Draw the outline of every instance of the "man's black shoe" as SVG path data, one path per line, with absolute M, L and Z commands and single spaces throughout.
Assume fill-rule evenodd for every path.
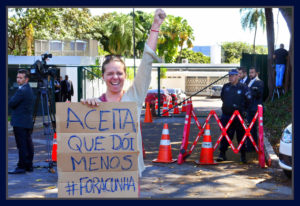
M 246 157 L 246 153 L 244 152 L 245 153 L 241 153 L 240 162 L 242 164 L 246 164 L 247 162 Z
M 26 173 L 26 170 L 22 168 L 17 167 L 15 170 L 7 172 L 9 173 L 7 174 L 22 174 Z
M 225 160 L 227 160 L 225 152 L 220 152 L 219 157 L 218 155 L 217 162 L 227 161 Z
M 33 167 L 30 167 L 26 168 L 26 171 L 29 172 L 33 172 Z

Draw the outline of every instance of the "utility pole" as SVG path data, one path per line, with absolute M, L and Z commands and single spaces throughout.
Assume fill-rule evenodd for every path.
M 133 48 L 134 62 L 134 78 L 136 75 L 136 71 L 135 56 L 136 56 L 135 49 L 135 16 L 134 7 L 133 10 Z

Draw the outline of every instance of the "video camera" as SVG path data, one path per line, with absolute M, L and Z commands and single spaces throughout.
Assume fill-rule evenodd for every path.
M 49 75 L 53 77 L 57 76 L 56 75 L 56 66 L 49 66 L 46 61 L 48 58 L 52 58 L 52 54 L 48 54 L 46 53 L 41 55 L 42 59 L 42 61 L 38 60 L 31 66 L 30 73 L 32 76 L 36 76 L 38 79 L 39 80 L 47 78 Z

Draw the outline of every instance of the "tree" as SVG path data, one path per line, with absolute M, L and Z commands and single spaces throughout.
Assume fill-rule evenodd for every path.
M 251 45 L 248 44 L 243 42 L 223 42 L 221 46 L 223 54 L 222 57 L 222 62 L 227 63 L 240 63 L 240 60 L 242 56 L 242 53 L 247 53 L 252 54 L 253 50 L 251 49 Z M 256 49 L 254 53 L 261 54 L 267 54 L 267 50 L 265 47 L 261 46 L 256 46 L 255 49 Z
M 29 25 L 25 30 L 26 39 L 27 47 L 26 49 L 27 51 L 26 55 L 29 56 L 33 55 L 32 54 L 32 45 L 34 32 L 32 24 L 29 24 Z
M 108 49 L 109 43 L 109 37 L 111 33 L 107 28 L 106 24 L 107 25 L 108 25 L 115 14 L 111 13 L 104 13 L 103 15 L 99 16 L 95 16 L 93 17 L 94 27 L 92 27 L 91 32 L 93 36 L 92 38 L 96 40 L 101 44 L 100 46 L 103 51 L 103 53 L 107 52 L 108 54 L 109 48 Z
M 268 70 L 268 88 L 269 94 L 267 100 L 269 100 L 272 96 L 274 88 L 275 81 L 274 79 L 275 75 L 273 65 L 274 44 L 274 24 L 272 8 L 265 8 L 266 22 L 267 37 L 268 49 L 268 66 L 267 64 Z
M 133 54 L 133 40 L 132 35 L 133 31 L 132 20 L 129 15 L 120 14 L 116 14 L 112 20 L 106 27 L 110 33 L 109 34 L 109 44 L 108 48 L 110 53 L 115 54 L 119 54 L 128 56 L 132 56 Z M 136 40 L 142 37 L 143 33 L 136 26 L 135 31 L 135 40 Z
M 294 35 L 292 31 L 292 25 L 293 13 L 293 9 L 291 8 L 279 8 L 279 10 L 283 16 L 286 22 L 291 36 L 290 35 L 289 54 L 285 72 L 284 88 L 286 92 L 292 88 L 291 79 L 291 75 L 294 68 L 294 50 L 293 52 L 294 46 Z
M 136 49 L 136 54 L 138 58 L 142 58 L 143 50 L 144 50 L 144 46 L 148 38 L 148 35 L 151 28 L 153 19 L 153 15 L 152 13 L 148 13 L 141 11 L 135 11 L 135 27 L 136 27 L 142 32 L 142 36 L 139 38 L 137 38 L 135 49 Z M 132 19 L 133 14 L 132 11 L 130 14 L 130 15 Z
M 84 9 L 70 8 L 67 9 L 63 8 L 16 8 L 12 9 L 9 9 L 8 28 L 8 53 L 14 55 L 26 55 L 27 51 L 26 38 L 26 30 L 27 32 L 27 38 L 30 33 L 33 33 L 33 38 L 31 42 L 32 44 L 35 39 L 43 39 L 50 40 L 57 39 L 55 40 L 74 39 L 90 39 L 92 36 L 90 31 L 94 23 L 91 18 L 91 14 L 90 14 L 88 9 Z M 30 29 L 31 25 L 33 27 Z
M 31 25 L 34 29 L 30 31 L 34 33 L 34 40 L 42 28 L 48 28 L 49 29 L 57 27 L 58 17 L 54 14 L 62 9 L 48 8 L 15 8 L 13 9 L 9 9 L 8 28 L 8 54 L 13 55 L 26 55 L 27 51 L 26 38 L 26 30 L 30 29 Z
M 182 17 L 177 17 L 170 15 L 169 14 L 161 26 L 161 30 L 160 35 L 158 41 L 158 53 L 159 55 L 164 57 L 166 63 L 175 62 L 177 55 L 178 57 L 178 47 L 182 47 L 185 42 L 187 42 L 188 46 L 192 47 L 192 41 L 194 37 L 192 35 L 192 29 Z M 180 54 L 179 57 L 180 59 Z
M 68 32 L 70 37 L 75 40 L 82 39 L 90 39 L 92 38 L 91 29 L 94 25 L 94 21 L 92 21 L 91 13 L 90 12 L 88 8 L 82 8 L 84 9 L 76 8 L 68 8 L 64 10 L 63 11 L 61 18 L 63 19 L 62 23 L 63 23 L 61 26 L 66 28 Z
M 165 62 L 168 63 L 174 62 L 175 58 L 176 55 L 177 57 L 178 52 L 179 38 L 177 34 L 178 34 L 179 28 L 179 24 L 180 20 L 171 15 L 167 15 L 166 19 L 165 20 L 161 26 L 161 31 L 158 40 L 158 45 L 157 47 L 159 56 L 162 56 Z
M 243 8 L 239 10 L 242 16 L 241 21 L 242 27 L 244 30 L 249 29 L 251 32 L 254 28 L 254 34 L 253 49 L 253 53 L 255 53 L 255 45 L 256 35 L 258 23 L 259 22 L 264 32 L 265 28 L 265 18 L 264 9 L 262 8 Z
M 186 48 L 182 50 L 182 58 L 188 59 L 189 61 L 189 63 L 210 63 L 210 57 L 208 57 L 204 55 L 200 52 L 195 52 L 192 50 L 190 50 Z
M 184 43 L 186 42 L 187 46 L 187 48 L 191 48 L 193 47 L 192 40 L 194 40 L 193 31 L 192 27 L 188 25 L 187 20 L 183 19 L 181 22 L 181 31 L 179 33 L 179 41 L 180 51 L 179 55 L 177 59 L 178 64 L 179 63 L 181 59 L 182 51 Z

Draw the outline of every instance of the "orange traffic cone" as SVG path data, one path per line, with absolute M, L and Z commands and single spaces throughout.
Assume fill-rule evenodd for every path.
M 52 161 L 55 162 L 57 161 L 57 137 L 55 132 L 54 134 L 53 142 L 52 153 Z
M 166 98 L 164 98 L 163 109 L 163 113 L 162 111 L 163 115 L 161 116 L 170 116 L 170 115 L 168 111 L 168 107 Z
M 163 128 L 162 135 L 160 143 L 159 151 L 157 159 L 152 160 L 152 162 L 161 163 L 172 163 L 176 161 L 176 159 L 173 159 L 172 156 L 170 140 L 168 125 L 169 124 L 165 123 Z
M 172 100 L 171 98 L 168 105 L 169 114 L 172 115 L 170 114 L 171 112 L 173 107 Z
M 168 105 L 168 109 L 172 109 L 173 107 L 172 103 L 172 99 L 171 98 Z
M 205 127 L 205 131 L 204 132 L 202 146 L 200 156 L 200 157 L 199 161 L 194 162 L 197 164 L 204 165 L 212 165 L 216 164 L 213 159 L 213 151 L 211 138 L 210 131 L 210 125 L 207 123 Z
M 177 96 L 175 99 L 175 102 L 173 114 L 180 114 L 179 108 L 177 102 Z
M 186 112 L 186 105 L 185 100 L 184 98 L 183 104 L 181 110 L 181 112 Z
M 146 105 L 146 109 L 144 123 L 152 123 L 152 114 L 151 114 L 149 102 L 147 102 Z
M 155 106 L 155 110 L 159 109 L 158 108 L 158 98 L 156 98 Z

